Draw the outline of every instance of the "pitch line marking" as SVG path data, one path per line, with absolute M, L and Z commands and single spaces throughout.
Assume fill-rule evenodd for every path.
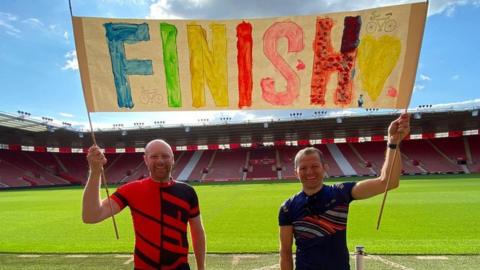
M 241 259 L 251 258 L 254 259 L 261 257 L 258 255 L 234 255 L 232 259 L 232 265 L 238 265 Z
M 37 258 L 41 256 L 42 255 L 28 254 L 24 254 L 22 255 L 18 255 L 18 257 L 23 258 Z
M 72 255 L 67 255 L 64 257 L 71 258 L 86 258 L 90 255 L 76 254 L 70 254 Z
M 387 265 L 391 266 L 398 269 L 407 270 L 415 270 L 415 269 L 407 267 L 404 266 L 394 262 L 390 261 L 379 256 L 371 255 L 369 255 L 369 257 L 375 260 L 382 262 Z
M 275 265 L 260 267 L 262 268 L 255 268 L 251 270 L 271 270 L 275 269 L 275 270 L 280 268 L 280 265 L 278 264 L 273 264 Z
M 448 260 L 448 257 L 446 256 L 417 256 L 414 258 L 421 260 Z
M 369 257 L 371 256 L 369 255 L 363 255 L 363 258 L 367 260 L 373 259 Z M 350 255 L 350 258 L 354 260 L 356 259 L 356 255 Z
M 114 258 L 133 258 L 133 256 L 132 255 L 122 254 L 118 254 L 114 256 L 116 257 Z
M 132 256 L 131 258 L 124 262 L 123 264 L 126 265 L 131 263 L 134 259 Z

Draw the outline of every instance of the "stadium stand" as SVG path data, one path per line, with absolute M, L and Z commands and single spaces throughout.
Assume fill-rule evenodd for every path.
M 295 179 L 296 177 L 294 167 L 294 160 L 295 156 L 298 151 L 299 148 L 292 146 L 282 146 L 278 148 L 280 160 L 282 171 L 282 178 L 285 179 Z
M 130 176 L 128 176 L 125 180 L 125 182 L 142 179 L 148 176 L 148 170 L 144 162 L 143 158 L 136 160 L 136 166 L 131 172 Z
M 329 168 L 327 173 L 329 177 L 336 177 L 343 176 L 343 174 L 339 166 L 330 152 L 330 151 L 326 145 L 320 144 L 322 145 L 313 145 L 316 147 L 323 153 L 325 160 L 325 161 L 328 165 Z M 300 147 L 298 150 L 301 149 Z
M 211 150 L 205 150 L 207 151 L 202 151 L 202 155 L 201 157 L 192 171 L 188 178 L 189 181 L 199 181 L 203 180 L 204 176 L 204 174 L 208 173 L 208 169 L 209 165 L 214 157 L 215 151 Z
M 467 141 L 468 147 L 469 153 L 470 151 L 471 161 L 469 167 L 471 172 L 480 172 L 480 136 L 468 136 L 468 138 L 463 138 Z
M 87 179 L 88 168 L 88 164 L 86 160 L 86 155 L 78 153 L 57 153 L 56 155 L 65 168 L 66 171 L 63 173 L 61 172 L 60 174 L 63 178 L 70 179 L 71 182 L 81 183 L 85 183 Z
M 252 180 L 261 179 L 277 179 L 277 172 L 276 170 L 277 164 L 275 152 L 275 148 L 271 147 L 262 147 L 260 148 L 253 148 L 249 151 L 248 170 L 246 177 L 246 179 Z
M 105 171 L 107 179 L 109 183 L 120 183 L 125 182 L 129 175 L 131 175 L 132 171 L 138 166 L 139 162 L 143 162 L 141 153 L 122 153 L 120 154 L 109 154 L 107 158 L 113 158 L 113 162 L 107 165 Z
M 233 150 L 217 150 L 214 158 L 210 168 L 208 168 L 208 173 L 203 180 L 208 181 L 221 181 L 230 180 L 237 181 L 242 179 L 243 173 L 243 168 L 245 168 L 246 162 L 247 150 L 243 149 L 237 149 Z
M 337 144 L 338 147 L 355 171 L 357 176 L 358 175 L 362 176 L 371 175 L 376 175 L 375 171 L 370 168 L 367 167 L 367 163 L 366 162 L 352 146 L 352 144 L 348 143 L 340 143 L 342 144 Z
M 462 169 L 460 167 L 435 150 L 429 140 L 407 140 L 402 143 L 402 152 L 406 155 L 412 158 L 413 157 L 418 161 L 427 172 L 432 173 L 462 172 Z
M 294 156 L 299 150 L 308 145 L 313 145 L 322 151 L 329 166 L 328 177 L 355 176 L 372 176 L 380 173 L 386 147 L 384 135 L 389 122 L 394 118 L 396 114 L 385 114 L 373 117 L 369 116 L 352 119 L 347 118 L 340 125 L 332 118 L 271 122 L 267 125 L 251 123 L 227 124 L 195 127 L 186 132 L 184 126 L 161 129 L 162 137 L 173 146 L 176 163 L 172 174 L 175 179 L 185 181 L 231 181 L 269 179 L 295 179 Z M 10 188 L 84 184 L 87 178 L 88 168 L 85 154 L 91 142 L 77 131 L 60 129 L 53 132 L 41 122 L 29 121 L 12 116 L 3 115 L 4 119 L 0 124 L 0 189 Z M 401 144 L 404 174 L 480 173 L 480 121 L 468 110 L 422 113 L 421 119 L 412 119 L 412 135 Z M 143 160 L 142 147 L 150 140 L 158 137 L 159 127 L 129 130 L 127 135 L 119 135 L 118 130 L 97 132 L 97 139 L 105 151 L 108 161 L 104 169 L 109 183 L 123 183 L 149 176 Z M 37 131 L 29 131 L 33 126 Z M 9 121 L 14 125 L 8 126 Z
M 375 171 L 376 174 L 379 174 L 384 160 L 385 146 L 385 142 L 370 142 L 368 143 L 360 143 L 352 144 L 352 148 L 356 149 L 356 150 L 363 159 L 370 164 L 371 168 Z
M 172 173 L 172 177 L 175 179 L 177 179 L 180 174 L 185 167 L 187 165 L 194 153 L 194 151 L 185 151 L 181 152 L 174 152 L 175 160 L 176 160 L 174 168 Z
M 294 164 L 294 156 L 303 147 L 293 146 L 282 146 L 278 147 L 263 147 L 252 149 L 179 151 L 175 152 L 177 159 L 173 176 L 178 177 L 197 153 L 199 158 L 185 180 L 192 181 L 213 181 L 278 179 L 277 168 L 282 169 L 281 179 L 295 179 Z M 84 154 L 70 153 L 72 154 L 39 152 L 28 152 L 0 150 L 0 188 L 30 186 L 46 186 L 85 183 L 88 167 Z M 464 159 L 470 173 L 480 172 L 480 152 L 477 147 L 471 147 L 465 146 L 464 142 L 475 146 L 480 144 L 480 136 L 470 136 L 468 137 L 431 139 L 421 140 L 409 140 L 402 143 L 404 174 L 465 173 L 461 165 L 456 163 Z M 335 146 L 358 176 L 372 176 L 379 173 L 384 158 L 385 142 L 369 142 L 365 143 L 340 143 Z M 143 162 L 143 153 L 121 153 L 119 154 L 106 154 L 109 161 L 106 166 L 106 175 L 109 183 L 122 183 L 142 178 L 148 176 L 148 171 Z M 325 159 L 329 167 L 329 177 L 345 176 L 328 145 L 314 145 L 324 153 Z
M 13 187 L 32 186 L 32 183 L 23 179 L 24 172 L 25 171 L 13 165 L 2 159 L 1 161 L 0 159 L 0 183 L 3 183 L 0 187 L 4 188 Z
M 1 164 L 10 164 L 10 167 L 15 167 L 23 173 L 17 177 L 19 177 L 35 186 L 44 185 L 58 185 L 73 184 L 65 179 L 64 179 L 57 176 L 51 171 L 44 167 L 38 162 L 36 160 L 29 156 L 27 152 L 19 151 L 13 151 L 15 152 L 0 150 L 0 157 L 4 162 Z
M 438 138 L 436 139 L 428 140 L 433 146 L 439 152 L 451 161 L 452 161 L 456 162 L 457 158 L 466 158 L 464 142 L 462 138 Z

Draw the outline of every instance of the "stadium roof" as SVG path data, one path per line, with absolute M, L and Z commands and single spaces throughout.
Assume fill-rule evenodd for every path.
M 17 117 L 8 114 L 0 113 L 0 126 L 19 129 L 22 130 L 36 132 L 40 132 L 47 131 L 48 129 L 48 125 L 39 122 L 28 118 L 24 115 L 20 115 Z
M 156 138 L 162 138 L 175 146 L 241 143 L 254 143 L 299 140 L 312 140 L 330 138 L 367 137 L 377 135 L 386 135 L 387 126 L 399 114 L 395 111 L 361 115 L 326 117 L 319 117 L 315 119 L 305 119 L 259 122 L 204 124 L 168 127 L 156 126 L 149 126 L 124 129 L 113 129 L 95 132 L 97 141 L 102 147 L 143 147 L 149 141 Z M 70 147 L 81 148 L 90 146 L 92 141 L 89 133 L 78 131 L 66 126 L 57 126 L 49 125 L 47 121 L 43 122 L 30 120 L 4 114 L 0 114 L 0 143 L 4 144 L 37 145 L 52 147 Z M 477 110 L 457 110 L 438 112 L 426 110 L 416 110 L 412 115 L 412 134 L 439 133 L 443 132 L 473 130 L 480 128 L 480 117 Z

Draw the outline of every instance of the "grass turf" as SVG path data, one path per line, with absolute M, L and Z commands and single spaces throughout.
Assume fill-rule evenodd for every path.
M 386 254 L 480 254 L 480 175 L 459 175 L 452 176 L 404 177 L 399 189 L 389 192 L 380 230 L 375 230 L 377 217 L 382 196 L 360 201 L 356 201 L 351 204 L 348 224 L 348 240 L 350 251 L 356 244 L 364 245 L 369 253 Z M 32 253 L 130 253 L 133 249 L 133 235 L 129 211 L 124 211 L 116 217 L 121 240 L 115 240 L 111 219 L 100 224 L 86 225 L 81 222 L 81 188 L 54 188 L 50 189 L 0 191 L 0 252 Z M 232 253 L 273 252 L 278 251 L 278 227 L 277 217 L 279 205 L 287 198 L 298 191 L 301 186 L 298 182 L 250 183 L 199 184 L 194 186 L 200 197 L 200 204 L 204 223 L 207 234 L 208 252 Z
M 109 269 L 132 269 L 133 265 L 132 258 L 124 255 L 106 254 L 89 254 L 84 257 L 61 254 L 54 254 L 40 255 L 35 257 L 25 254 L 21 255 L 15 254 L 0 254 L 0 270 L 14 270 L 18 269 L 29 270 L 41 270 L 45 269 L 54 270 L 61 270 L 65 269 L 74 270 L 100 269 L 104 270 Z M 480 256 L 462 256 L 458 255 L 450 256 L 441 256 L 419 257 L 408 255 L 368 255 L 364 257 L 364 263 L 365 269 L 372 270 L 401 269 L 432 270 L 430 269 L 441 270 L 461 269 L 464 270 L 477 270 L 480 262 Z M 210 270 L 217 270 L 234 269 L 238 270 L 267 269 L 274 270 L 279 269 L 279 258 L 278 254 L 207 254 L 207 268 Z M 193 255 L 189 255 L 189 260 L 192 270 L 197 269 L 195 263 Z M 355 263 L 354 256 L 350 260 L 351 269 L 354 269 Z

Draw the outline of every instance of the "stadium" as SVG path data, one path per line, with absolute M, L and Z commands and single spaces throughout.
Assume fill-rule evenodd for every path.
M 305 268 L 373 270 L 479 269 L 480 260 L 480 109 L 478 68 L 480 33 L 474 22 L 479 18 L 480 0 L 383 1 L 133 0 L 38 0 L 34 1 L 3 1 L 0 5 L 0 74 L 2 101 L 0 105 L 0 269 L 224 269 L 255 270 Z M 296 159 L 296 153 L 307 147 L 310 152 Z
M 189 182 L 198 191 L 208 242 L 208 269 L 278 269 L 278 234 L 277 215 L 279 206 L 285 198 L 298 191 L 300 187 L 295 177 L 292 160 L 297 151 L 306 146 L 315 146 L 323 152 L 330 167 L 327 182 L 354 181 L 378 174 L 384 159 L 386 127 L 401 111 L 360 109 L 352 112 L 303 110 L 284 118 L 239 122 L 226 118 L 203 121 L 189 125 L 165 125 L 161 122 L 143 123 L 130 127 L 116 126 L 95 131 L 97 142 L 105 151 L 108 161 L 105 170 L 110 188 L 144 177 L 149 173 L 142 160 L 145 143 L 156 138 L 163 138 L 173 146 L 176 161 L 173 176 L 176 180 Z M 380 230 L 376 231 L 375 226 L 380 198 L 353 203 L 348 240 L 350 252 L 357 245 L 365 245 L 368 254 L 366 262 L 368 269 L 474 269 L 479 260 L 480 238 L 478 199 L 480 164 L 480 147 L 478 104 L 445 107 L 426 105 L 411 110 L 411 134 L 402 143 L 403 175 L 399 189 L 389 193 L 385 214 Z M 72 266 L 103 269 L 108 264 L 111 269 L 131 268 L 133 243 L 131 221 L 127 210 L 118 216 L 120 240 L 115 240 L 111 221 L 94 226 L 82 224 L 80 210 L 82 187 L 85 183 L 88 169 L 85 154 L 92 141 L 89 133 L 73 128 L 66 123 L 58 125 L 48 121 L 39 121 L 20 111 L 16 114 L 0 114 L 0 198 L 2 223 L 0 253 L 1 269 L 78 269 Z M 33 266 L 24 268 L 26 263 Z
M 190 125 L 164 126 L 160 123 L 149 125 L 143 124 L 128 128 L 116 127 L 96 131 L 96 138 L 108 157 L 106 173 L 110 183 L 118 184 L 144 178 L 148 173 L 142 159 L 143 148 L 148 141 L 161 137 L 174 146 L 176 164 L 173 175 L 176 180 L 194 182 L 295 179 L 292 160 L 297 151 L 306 146 L 314 145 L 324 153 L 330 165 L 329 177 L 369 176 L 378 175 L 383 161 L 387 126 L 400 112 L 395 110 L 371 111 L 364 112 L 354 112 L 335 115 L 326 111 L 309 111 L 292 114 L 291 119 L 281 119 L 266 121 L 252 121 L 236 123 L 219 119 L 211 124 L 201 123 Z M 22 115 L 3 114 L 1 120 L 2 161 L 9 170 L 1 178 L 1 188 L 59 185 L 84 184 L 87 174 L 87 165 L 84 155 L 92 142 L 91 134 L 71 128 L 67 125 L 56 126 L 44 121 L 36 121 Z M 438 109 L 418 108 L 413 111 L 411 134 L 402 145 L 404 175 L 447 174 L 468 174 L 480 172 L 478 146 L 479 142 L 478 133 L 479 126 L 478 109 L 469 109 Z

